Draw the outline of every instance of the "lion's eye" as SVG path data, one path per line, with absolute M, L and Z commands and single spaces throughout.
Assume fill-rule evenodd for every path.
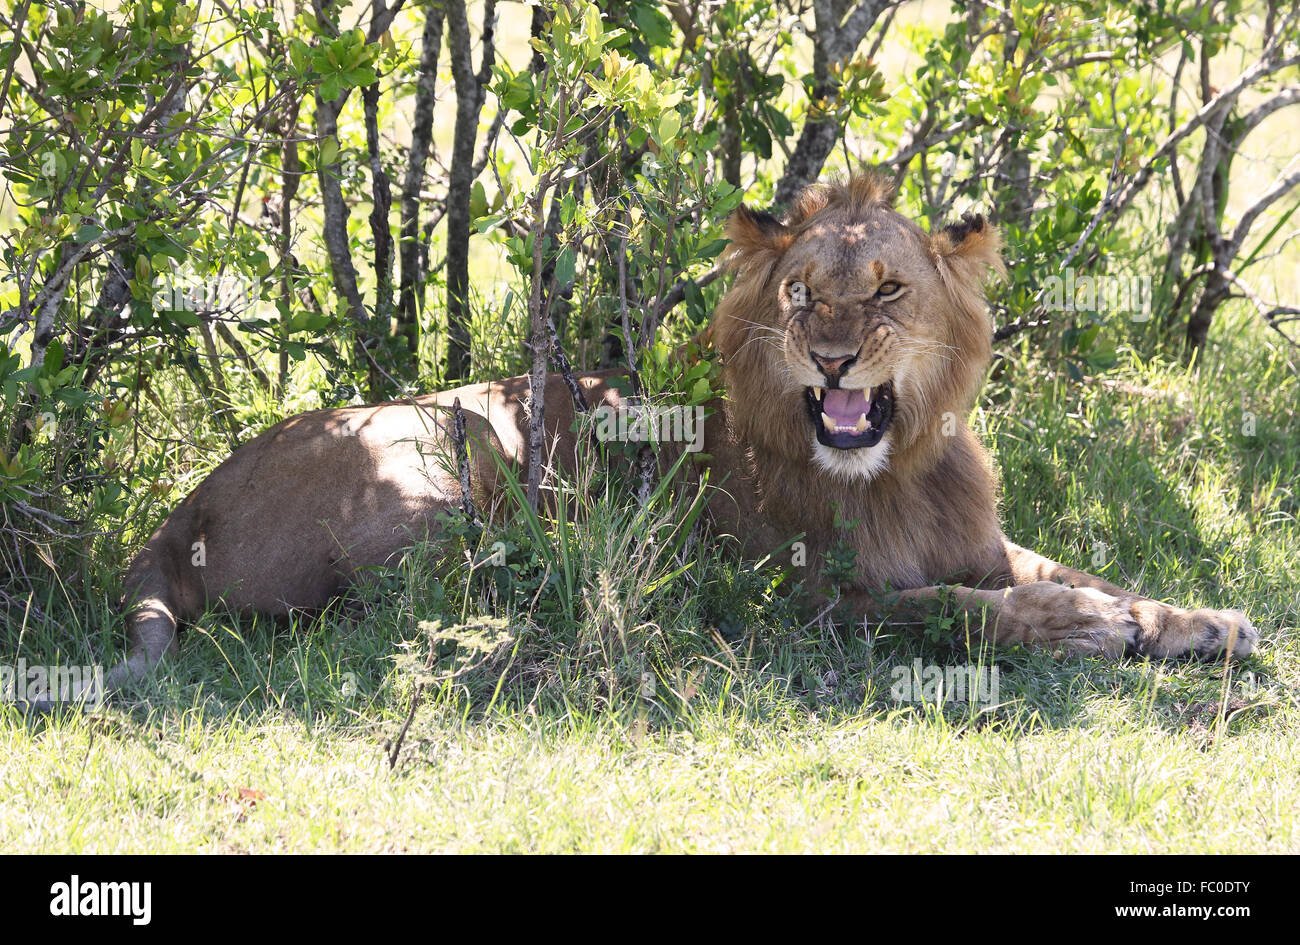
M 792 303 L 796 306 L 803 306 L 807 304 L 808 300 L 808 290 L 806 285 L 798 281 L 790 283 L 789 290 Z
M 885 298 L 896 295 L 901 291 L 902 287 L 898 282 L 889 281 L 883 283 L 879 286 L 876 294 L 878 297 Z

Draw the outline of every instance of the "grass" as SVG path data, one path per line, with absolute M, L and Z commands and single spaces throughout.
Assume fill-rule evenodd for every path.
M 1123 351 L 1117 369 L 1079 384 L 1044 361 L 1012 356 L 973 416 L 1001 469 L 1008 535 L 1044 553 L 1181 605 L 1241 607 L 1264 632 L 1262 652 L 1235 665 L 1058 659 L 1036 651 L 966 652 L 960 630 L 937 617 L 923 633 L 809 625 L 753 571 L 737 564 L 724 542 L 693 540 L 667 493 L 641 512 L 596 472 L 574 484 L 580 528 L 542 528 L 521 518 L 485 534 L 465 526 L 447 545 L 414 549 L 401 566 L 315 619 L 296 615 L 287 626 L 212 611 L 183 636 L 181 656 L 130 699 L 96 713 L 30 720 L 0 706 L 0 835 L 8 852 L 532 851 L 1279 852 L 1300 850 L 1300 728 L 1295 696 L 1300 653 L 1295 629 L 1300 570 L 1294 471 L 1300 463 L 1300 393 L 1294 357 L 1244 320 L 1225 320 L 1203 362 L 1193 369 Z M 118 647 L 108 570 L 79 583 L 52 581 L 25 620 L 0 628 L 4 658 L 83 663 Z M 999 674 L 994 704 L 895 698 L 917 659 L 922 667 L 976 665 Z M 393 770 L 386 759 L 419 683 L 425 692 Z M 488 560 L 499 546 L 508 565 Z

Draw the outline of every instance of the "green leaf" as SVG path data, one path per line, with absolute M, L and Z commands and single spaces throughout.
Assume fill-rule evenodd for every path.
M 665 145 L 674 141 L 681 127 L 681 115 L 675 110 L 669 110 L 664 113 L 659 120 L 656 138 L 661 145 Z
M 332 165 L 336 162 L 339 152 L 339 145 L 337 140 L 334 136 L 329 136 L 322 140 L 320 144 L 319 155 L 319 162 L 321 166 L 327 166 Z
M 671 20 L 661 11 L 650 5 L 638 5 L 633 8 L 632 15 L 643 39 L 650 47 L 667 47 L 672 44 L 673 36 Z
M 475 180 L 471 188 L 470 203 L 470 218 L 476 220 L 487 215 L 489 210 L 484 187 L 481 181 Z
M 362 87 L 374 84 L 378 81 L 378 77 L 372 68 L 365 66 L 348 71 L 344 76 L 349 86 L 356 87 Z
M 598 6 L 594 4 L 587 4 L 583 16 L 584 38 L 600 41 L 604 36 L 604 27 Z
M 475 226 L 480 234 L 488 233 L 501 225 L 504 221 L 510 217 L 510 212 L 502 212 L 482 217 L 475 220 Z
M 576 268 L 576 259 L 575 254 L 571 246 L 565 246 L 561 251 L 555 263 L 554 273 L 558 284 L 562 286 L 567 286 L 573 281 Z

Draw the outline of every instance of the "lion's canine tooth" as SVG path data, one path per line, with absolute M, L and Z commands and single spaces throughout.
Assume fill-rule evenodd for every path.
M 836 430 L 836 425 L 830 416 L 824 411 L 821 414 L 822 421 L 828 432 L 834 433 Z
M 864 432 L 868 429 L 868 425 L 865 413 L 862 413 L 859 418 L 856 425 L 856 432 L 860 433 Z
M 815 387 L 813 388 L 815 396 L 819 401 L 823 400 L 824 396 L 824 389 L 820 387 Z

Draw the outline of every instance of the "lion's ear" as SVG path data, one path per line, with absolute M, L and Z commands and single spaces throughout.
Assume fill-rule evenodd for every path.
M 732 268 L 742 268 L 753 264 L 772 263 L 788 248 L 792 239 L 785 225 L 776 217 L 766 212 L 755 211 L 742 204 L 729 218 L 726 227 L 726 234 L 731 242 L 728 253 Z
M 965 213 L 959 222 L 950 224 L 931 236 L 931 245 L 935 258 L 955 272 L 959 277 L 976 285 L 982 284 L 987 273 L 991 271 L 1001 276 L 1005 276 L 1005 268 L 1000 253 L 1002 243 L 999 231 L 980 214 Z

